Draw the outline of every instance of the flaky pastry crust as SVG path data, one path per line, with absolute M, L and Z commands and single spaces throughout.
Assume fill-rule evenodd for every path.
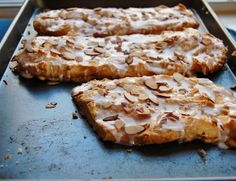
M 175 141 L 184 142 L 188 142 L 197 139 L 209 143 L 217 144 L 221 148 L 236 147 L 236 95 L 223 88 L 216 85 L 208 79 L 200 78 L 187 78 L 176 72 L 173 76 L 161 75 L 119 79 L 113 80 L 91 81 L 73 89 L 72 96 L 80 111 L 92 125 L 94 129 L 103 140 L 110 141 L 122 144 L 138 145 L 153 144 L 158 144 Z
M 77 8 L 73 8 L 57 10 L 53 10 L 46 12 L 41 13 L 37 15 L 34 21 L 34 26 L 35 30 L 41 34 L 46 35 L 60 36 L 65 35 L 73 35 L 103 37 L 113 35 L 121 35 L 138 34 L 136 33 L 145 34 L 158 34 L 165 30 L 182 30 L 188 27 L 197 28 L 199 25 L 195 19 L 193 13 L 189 10 L 183 5 L 179 3 L 179 5 L 172 7 L 161 6 L 153 8 L 130 8 L 126 9 L 116 8 L 99 8 L 91 9 Z
M 17 55 L 13 59 L 17 64 L 15 68 L 20 75 L 26 78 L 36 77 L 42 80 L 85 82 L 94 79 L 110 78 L 110 79 L 148 75 L 163 74 L 171 75 L 176 72 L 189 76 L 192 76 L 199 72 L 206 75 L 216 71 L 222 67 L 226 60 L 227 49 L 221 40 L 208 33 L 202 33 L 197 30 L 191 28 L 181 32 L 166 31 L 159 35 L 144 35 L 138 34 L 126 36 L 113 36 L 104 38 L 82 37 L 77 36 L 73 37 L 68 36 L 56 37 L 37 37 L 24 43 L 24 49 Z

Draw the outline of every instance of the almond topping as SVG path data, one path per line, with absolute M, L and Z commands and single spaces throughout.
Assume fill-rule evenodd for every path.
M 169 98 L 172 97 L 168 94 L 162 93 L 155 91 L 154 90 L 153 94 L 159 97 L 165 98 Z
M 128 134 L 136 134 L 142 132 L 145 128 L 143 126 L 137 125 L 133 125 L 131 126 L 125 127 L 125 132 Z
M 75 59 L 75 55 L 71 54 L 73 53 L 67 52 L 62 52 L 62 56 L 67 60 L 74 60 Z
M 103 41 L 99 42 L 98 41 L 98 46 L 101 47 L 105 47 L 105 42 Z
M 70 44 L 74 45 L 75 43 L 76 42 L 72 39 L 70 38 L 69 37 L 66 41 L 67 44 Z
M 106 109 L 110 107 L 111 107 L 112 103 L 108 101 L 107 101 L 103 103 L 102 106 L 102 107 Z
M 100 95 L 104 96 L 108 94 L 107 90 L 103 89 L 99 89 L 97 90 Z
M 104 118 L 103 121 L 106 121 L 104 122 L 109 121 L 113 121 L 118 119 L 118 114 L 110 116 Z
M 83 45 L 78 44 L 74 46 L 76 47 L 75 48 L 78 50 L 82 50 L 84 48 Z
M 100 47 L 96 47 L 95 46 L 94 51 L 101 54 L 105 53 L 105 49 L 104 49 Z
M 152 94 L 152 95 L 149 96 L 150 101 L 157 105 L 159 105 L 159 101 L 157 97 Z
M 79 62 L 83 61 L 83 57 L 81 56 L 77 56 L 76 58 L 75 56 L 75 60 L 78 62 Z
M 184 79 L 184 76 L 178 73 L 174 73 L 173 76 L 174 80 L 181 85 L 182 80 Z
M 88 49 L 84 51 L 85 54 L 91 56 L 96 56 L 100 54 L 100 53 L 95 52 L 92 50 Z
M 166 84 L 164 85 L 162 85 L 158 86 L 158 87 L 157 91 L 163 93 L 171 92 L 172 89 L 174 89 L 168 86 L 170 85 Z
M 18 62 L 17 61 L 13 61 L 9 64 L 9 67 L 11 70 L 15 70 L 18 65 Z
M 122 119 L 117 119 L 115 122 L 115 128 L 116 126 L 117 130 L 121 130 L 124 126 L 125 125 L 124 121 L 120 120 Z
M 126 63 L 129 65 L 133 63 L 133 57 L 129 56 L 126 58 Z
M 113 82 L 111 82 L 105 85 L 105 87 L 106 89 L 111 90 L 116 88 L 117 87 L 115 83 Z
M 150 111 L 147 107 L 143 106 L 138 106 L 140 107 L 136 108 L 136 112 L 137 114 L 142 116 L 146 116 L 150 115 Z
M 125 112 L 129 113 L 133 111 L 133 105 L 125 102 L 122 102 L 121 105 L 122 105 L 124 110 L 125 110 Z
M 144 93 L 143 93 L 139 94 L 139 95 L 138 99 L 142 101 L 144 101 L 148 99 L 148 95 Z
M 212 42 L 210 39 L 206 38 L 203 37 L 202 39 L 202 43 L 207 46 L 208 44 L 209 46 Z
M 52 49 L 49 51 L 53 54 L 57 55 L 61 55 L 61 51 L 60 53 L 57 49 Z
M 159 87 L 158 86 L 155 80 L 151 78 L 146 80 L 145 79 L 144 84 L 149 88 L 155 90 Z
M 132 96 L 130 93 L 126 92 L 124 92 L 124 97 L 129 101 L 133 103 L 136 102 L 136 97 Z

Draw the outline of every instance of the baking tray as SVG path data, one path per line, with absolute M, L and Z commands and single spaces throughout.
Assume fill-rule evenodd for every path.
M 197 141 L 190 143 L 178 144 L 177 142 L 158 145 L 153 145 L 138 147 L 132 147 L 132 153 L 127 152 L 128 147 L 99 140 L 97 136 L 85 120 L 79 116 L 76 120 L 72 120 L 72 113 L 76 108 L 71 99 L 70 94 L 71 89 L 77 84 L 65 83 L 53 86 L 49 86 L 44 82 L 36 80 L 27 80 L 14 75 L 8 67 L 9 62 L 21 38 L 26 39 L 35 35 L 31 23 L 35 14 L 45 9 L 53 9 L 71 7 L 75 6 L 92 8 L 100 6 L 103 7 L 140 7 L 157 6 L 161 4 L 172 6 L 181 3 L 192 9 L 199 21 L 201 21 L 201 30 L 207 30 L 219 38 L 223 39 L 229 50 L 228 56 L 229 58 L 224 70 L 219 71 L 208 77 L 215 82 L 222 85 L 228 89 L 232 84 L 236 83 L 235 75 L 236 71 L 235 59 L 229 55 L 236 49 L 235 45 L 223 26 L 220 24 L 216 16 L 207 3 L 202 0 L 155 0 L 103 0 L 72 0 L 68 1 L 62 0 L 53 1 L 45 0 L 38 1 L 26 0 L 20 11 L 14 20 L 2 41 L 0 48 L 0 76 L 1 80 L 0 85 L 0 178 L 16 178 L 20 179 L 33 178 L 44 178 L 91 179 L 95 178 L 100 179 L 104 178 L 125 179 L 144 179 L 181 180 L 185 179 L 206 180 L 231 180 L 236 179 L 236 150 L 222 150 L 214 146 Z M 203 148 L 208 152 L 204 160 L 197 154 L 197 150 Z M 45 105 L 53 101 L 58 103 L 56 109 L 45 109 Z M 10 160 L 4 160 L 5 155 L 9 155 Z

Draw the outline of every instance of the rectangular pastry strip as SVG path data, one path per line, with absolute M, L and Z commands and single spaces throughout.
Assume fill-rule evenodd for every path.
M 192 76 L 199 72 L 205 75 L 216 71 L 222 67 L 225 63 L 227 50 L 222 41 L 208 33 L 202 33 L 194 29 L 190 28 L 180 32 L 166 31 L 159 35 L 144 35 L 138 34 L 126 36 L 113 36 L 104 38 L 82 37 L 77 36 L 73 37 L 68 36 L 56 37 L 37 37 L 28 41 L 24 45 L 23 50 L 17 55 L 13 59 L 16 71 L 24 77 L 29 78 L 36 77 L 42 80 L 85 82 L 94 79 L 110 78 L 109 79 L 140 76 L 147 75 L 163 74 L 172 75 L 175 71 L 185 75 Z
M 91 81 L 73 89 L 72 96 L 80 111 L 92 125 L 94 129 L 102 139 L 123 144 L 139 145 L 152 144 L 159 144 L 173 141 L 186 142 L 198 139 L 208 143 L 218 144 L 218 146 L 223 148 L 232 147 L 236 147 L 236 95 L 223 88 L 216 85 L 208 79 L 200 78 L 186 78 L 176 72 L 173 76 L 161 75 L 137 77 L 112 80 Z
M 57 10 L 53 10 L 46 12 L 41 13 L 35 17 L 34 24 L 35 30 L 41 34 L 48 35 L 58 36 L 67 35 L 73 35 L 102 37 L 106 36 L 115 35 L 125 35 L 141 33 L 142 34 L 158 34 L 165 30 L 182 30 L 188 27 L 197 28 L 199 25 L 195 19 L 193 13 L 189 10 L 183 5 L 179 3 L 179 5 L 172 7 L 161 6 L 153 8 L 130 8 L 126 9 L 116 8 L 99 8 L 91 9 L 77 8 L 73 8 Z

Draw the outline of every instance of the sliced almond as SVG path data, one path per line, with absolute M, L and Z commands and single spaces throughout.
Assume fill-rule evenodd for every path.
M 139 94 L 139 95 L 138 99 L 142 101 L 144 101 L 148 99 L 149 98 L 147 94 L 143 93 Z
M 77 56 L 76 58 L 75 56 L 75 61 L 79 62 L 83 61 L 83 57 L 81 56 Z
M 15 70 L 18 65 L 18 62 L 17 61 L 13 61 L 9 64 L 9 67 L 11 70 Z
M 132 56 L 128 56 L 126 59 L 126 63 L 129 65 L 133 63 L 133 57 Z
M 55 39 L 53 39 L 49 38 L 48 40 L 47 38 L 48 43 L 50 43 L 52 45 L 57 45 L 58 43 L 59 42 Z
M 159 105 L 159 101 L 157 97 L 155 95 L 151 94 L 149 97 L 150 101 L 155 104 L 158 105 Z
M 98 41 L 98 46 L 101 47 L 105 47 L 105 45 L 106 45 L 104 41 L 100 41 L 99 43 Z
M 100 95 L 103 96 L 107 95 L 108 94 L 107 90 L 103 89 L 99 89 L 97 90 Z
M 126 92 L 124 92 L 124 97 L 129 101 L 133 103 L 137 101 L 136 98 L 137 97 L 132 96 L 130 93 Z
M 107 101 L 103 103 L 102 106 L 104 109 L 107 109 L 111 107 L 112 103 L 109 101 Z
M 109 82 L 109 83 L 105 85 L 105 88 L 109 90 L 112 90 L 116 88 L 118 86 L 113 82 Z
M 54 48 L 50 50 L 51 54 L 56 56 L 57 55 L 61 55 L 61 51 L 60 53 L 56 48 L 55 50 Z
M 176 72 L 176 73 L 173 74 L 173 77 L 176 82 L 181 84 L 181 83 L 184 78 L 184 76 Z
M 72 38 L 68 38 L 66 41 L 67 44 L 71 44 L 74 45 L 75 43 L 75 42 Z
M 158 91 L 154 91 L 153 94 L 159 97 L 166 98 L 170 98 L 171 96 L 169 94 L 157 92 Z
M 171 92 L 173 88 L 169 87 L 169 85 L 167 84 L 163 85 L 158 86 L 158 87 L 157 91 L 161 93 L 164 93 Z
M 143 126 L 137 125 L 133 125 L 125 127 L 125 132 L 128 134 L 136 134 L 142 132 L 145 128 Z
M 75 48 L 78 50 L 82 50 L 84 48 L 83 45 L 78 44 L 74 46 L 76 47 Z
M 203 37 L 202 39 L 202 43 L 207 46 L 208 45 L 209 45 L 213 42 L 208 38 Z
M 142 116 L 146 116 L 150 115 L 150 111 L 147 107 L 143 106 L 138 106 L 140 107 L 136 108 L 136 110 L 135 110 L 137 114 Z
M 123 108 L 125 111 L 125 112 L 129 113 L 133 111 L 134 107 L 133 109 L 133 105 L 125 102 L 122 102 L 121 104 Z
M 74 60 L 75 59 L 75 55 L 69 52 L 62 52 L 63 59 L 64 58 L 67 60 Z
M 124 121 L 120 120 L 122 119 L 117 119 L 115 122 L 115 128 L 116 126 L 117 130 L 121 130 L 124 126 L 125 125 Z
M 149 88 L 155 90 L 159 87 L 158 86 L 155 80 L 156 79 L 150 78 L 146 80 L 145 79 L 144 84 Z
M 123 87 L 123 89 L 130 93 L 132 91 L 133 85 L 131 84 L 124 84 Z
M 102 54 L 106 52 L 105 49 L 104 49 L 100 47 L 95 47 L 94 50 L 96 52 Z
M 85 54 L 91 56 L 96 56 L 100 54 L 101 53 L 95 52 L 92 50 L 88 49 L 84 51 Z
M 113 121 L 118 119 L 118 114 L 110 116 L 104 118 L 103 121 L 106 121 L 104 122 L 109 121 Z

